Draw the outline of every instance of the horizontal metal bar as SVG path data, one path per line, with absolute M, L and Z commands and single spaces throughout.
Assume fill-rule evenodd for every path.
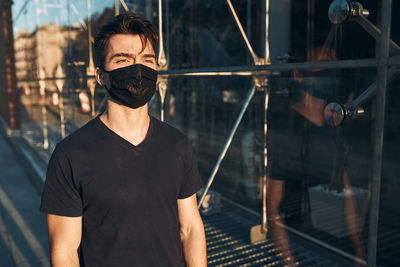
M 216 67 L 193 69 L 159 70 L 159 76 L 169 77 L 192 76 L 248 76 L 268 74 L 272 72 L 281 72 L 295 70 L 320 69 L 341 69 L 364 68 L 372 68 L 377 67 L 378 61 L 377 59 L 359 59 L 355 60 L 324 61 L 316 62 L 309 62 L 287 63 L 266 65 L 248 66 L 238 66 Z M 388 66 L 400 66 L 400 56 L 393 56 L 389 58 Z M 39 79 L 22 79 L 17 82 L 37 82 Z M 47 81 L 53 81 L 61 78 L 50 77 L 43 80 Z M 78 80 L 83 77 L 69 78 L 62 78 L 68 80 Z M 85 78 L 96 78 L 92 74 Z
M 270 72 L 279 72 L 295 70 L 316 69 L 332 69 L 355 68 L 370 68 L 377 67 L 378 61 L 377 59 L 358 59 L 356 60 L 323 61 L 315 62 L 309 62 L 287 63 L 266 65 L 246 66 L 235 66 L 212 68 L 190 69 L 181 69 L 164 71 L 160 71 L 159 75 L 172 77 L 175 76 L 233 76 L 231 75 L 247 76 L 258 75 L 261 71 Z
M 79 81 L 81 79 L 85 79 L 81 76 L 82 77 L 77 76 L 79 77 L 64 77 L 60 78 L 54 77 L 49 77 L 42 79 L 17 79 L 17 82 L 28 82 L 32 83 L 33 82 L 37 82 L 41 80 L 46 81 L 66 80 L 75 81 Z M 84 77 L 87 79 L 92 79 L 96 77 L 93 75 L 89 75 Z

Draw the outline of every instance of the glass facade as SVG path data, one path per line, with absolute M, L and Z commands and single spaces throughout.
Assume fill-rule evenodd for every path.
M 106 109 L 106 90 L 95 84 L 93 73 L 92 48 L 93 35 L 110 17 L 128 10 L 147 18 L 159 27 L 163 38 L 159 60 L 160 66 L 158 92 L 148 104 L 152 115 L 169 123 L 188 135 L 196 152 L 200 171 L 206 184 L 212 178 L 211 190 L 221 196 L 222 203 L 240 214 L 261 220 L 263 206 L 267 216 L 268 235 L 280 250 L 280 261 L 289 265 L 296 261 L 301 265 L 303 259 L 290 247 L 294 236 L 315 247 L 317 252 L 328 251 L 333 262 L 376 266 L 390 266 L 400 266 L 398 241 L 400 236 L 400 197 L 400 164 L 400 89 L 399 70 L 400 18 L 394 15 L 400 10 L 399 1 L 369 0 L 354 2 L 343 0 L 328 1 L 300 0 L 263 1 L 245 0 L 211 1 L 155 0 L 137 1 L 49 0 L 21 1 L 13 3 L 14 44 L 17 85 L 20 96 L 20 126 L 23 137 L 46 164 L 57 142 Z M 383 44 L 388 43 L 388 59 Z M 160 98 L 165 88 L 165 99 Z

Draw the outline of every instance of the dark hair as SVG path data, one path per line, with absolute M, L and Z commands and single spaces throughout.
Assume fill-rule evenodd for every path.
M 158 48 L 159 41 L 158 34 L 156 27 L 148 21 L 132 13 L 126 13 L 114 17 L 104 25 L 96 35 L 94 42 L 95 56 L 96 64 L 99 68 L 104 69 L 105 58 L 107 49 L 108 49 L 109 39 L 112 35 L 119 34 L 129 34 L 139 35 L 141 39 L 143 50 L 146 46 L 148 41 L 150 42 L 155 52 Z

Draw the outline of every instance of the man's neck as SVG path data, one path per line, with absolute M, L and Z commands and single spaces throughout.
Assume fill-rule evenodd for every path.
M 134 145 L 140 144 L 146 137 L 149 127 L 150 122 L 150 118 L 148 114 L 147 103 L 143 106 L 136 109 L 132 109 L 123 105 L 118 104 L 112 101 L 108 100 L 107 103 L 107 111 L 103 113 L 100 117 L 101 121 L 109 128 L 120 136 L 128 141 Z

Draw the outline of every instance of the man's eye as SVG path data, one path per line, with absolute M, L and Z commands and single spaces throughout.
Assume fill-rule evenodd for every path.
M 127 59 L 119 59 L 115 62 L 118 63 L 127 62 Z

